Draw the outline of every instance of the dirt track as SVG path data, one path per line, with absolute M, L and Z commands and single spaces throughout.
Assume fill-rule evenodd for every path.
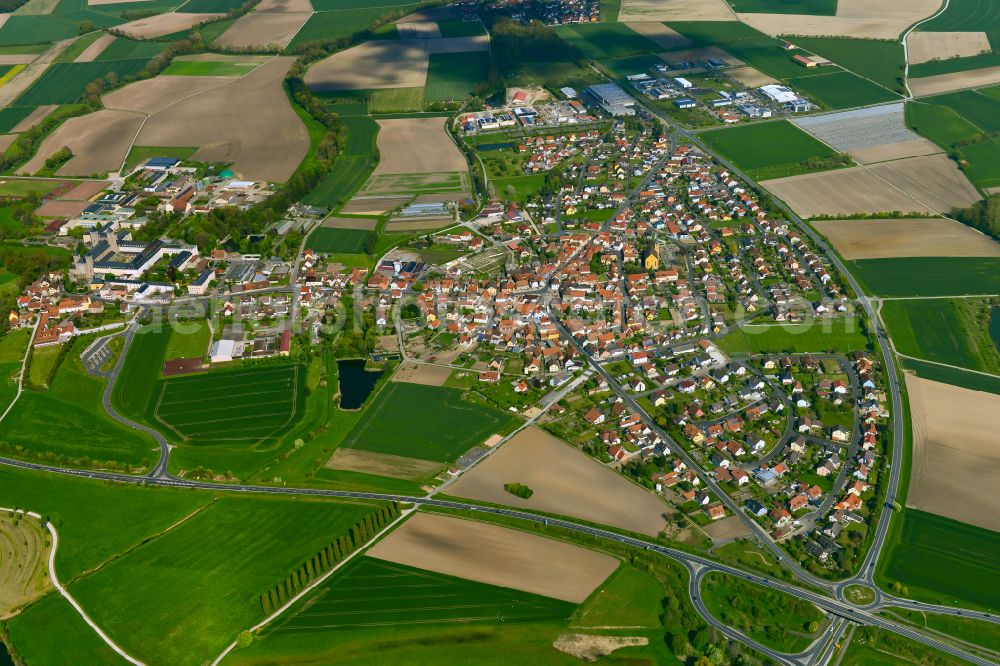
M 913 31 L 907 37 L 907 58 L 910 64 L 916 64 L 934 60 L 943 60 L 958 57 L 967 57 L 990 51 L 991 47 L 986 32 L 925 32 Z
M 913 469 L 906 505 L 992 530 L 1000 530 L 1000 495 L 985 490 L 1000 486 L 1000 449 L 997 445 L 996 433 L 1000 428 L 1000 396 L 922 379 L 908 374 L 906 380 L 913 425 Z
M 69 147 L 73 154 L 72 158 L 56 172 L 59 176 L 84 176 L 118 170 L 128 151 L 132 140 L 143 119 L 141 114 L 119 110 L 103 109 L 87 115 L 70 118 L 55 130 L 43 141 L 34 157 L 17 172 L 21 174 L 34 174 L 44 166 L 45 160 L 63 147 Z
M 467 168 L 466 160 L 445 131 L 445 118 L 406 118 L 408 119 L 378 120 L 380 128 L 377 139 L 380 162 L 373 175 L 413 173 L 465 172 Z
M 516 589 L 575 603 L 582 603 L 619 565 L 619 561 L 608 555 L 528 533 L 499 526 L 426 513 L 417 513 L 367 552 L 367 556 L 498 586 Z
M 961 257 L 979 257 L 1000 256 L 1000 245 L 986 236 L 960 223 L 951 220 L 937 219 L 863 220 L 816 221 L 812 225 L 829 240 L 843 257 L 848 260 L 879 258 L 947 256 Z
M 635 485 L 574 447 L 564 443 L 540 429 L 532 427 L 522 431 L 486 460 L 462 475 L 448 490 L 451 495 L 569 516 L 653 536 L 662 531 L 666 523 L 663 515 L 672 509 L 655 495 Z M 511 482 L 522 483 L 533 489 L 534 493 L 527 501 L 505 491 L 503 485 Z
M 210 162 L 235 162 L 233 170 L 245 179 L 282 182 L 292 174 L 306 154 L 309 144 L 308 131 L 292 108 L 283 88 L 283 79 L 292 61 L 292 57 L 276 57 L 252 72 L 228 84 L 214 88 L 179 102 L 149 117 L 138 138 L 137 146 L 201 146 L 191 159 Z

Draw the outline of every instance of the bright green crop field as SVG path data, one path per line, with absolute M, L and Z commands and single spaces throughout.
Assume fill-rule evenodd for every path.
M 399 382 L 389 382 L 377 395 L 362 418 L 345 439 L 344 447 L 392 454 L 438 462 L 451 462 L 472 447 L 483 442 L 492 434 L 502 432 L 516 422 L 514 418 L 482 402 L 463 395 L 463 390 Z
M 1000 293 L 1000 258 L 969 258 L 922 257 L 916 258 L 871 259 L 850 261 L 851 271 L 869 293 L 880 296 L 939 296 Z
M 800 353 L 832 351 L 842 353 L 853 351 L 862 351 L 868 349 L 868 339 L 854 318 L 838 318 L 828 320 L 822 319 L 803 324 L 748 325 L 732 331 L 718 341 L 720 347 L 730 353 L 751 354 L 774 353 Z
M 1000 561 L 995 556 L 1000 550 L 1000 533 L 985 529 L 907 507 L 900 517 L 902 523 L 898 538 L 883 555 L 881 573 L 883 579 L 893 582 L 897 581 L 909 588 L 909 596 L 916 599 L 953 605 L 973 605 L 994 610 L 1000 609 Z
M 779 120 L 704 132 L 699 135 L 702 140 L 756 179 L 762 179 L 786 176 L 814 171 L 823 169 L 809 168 L 809 160 L 823 160 L 837 157 L 836 153 L 827 146 L 786 120 Z
M 848 71 L 837 71 L 832 73 L 807 76 L 791 79 L 788 83 L 810 98 L 823 104 L 832 109 L 840 109 L 881 103 L 900 99 L 899 95 L 890 90 Z
M 894 41 L 840 38 L 795 37 L 794 43 L 801 48 L 826 58 L 859 75 L 870 79 L 891 90 L 901 91 L 904 72 L 904 57 L 902 44 Z
M 1000 355 L 988 333 L 989 309 L 988 302 L 980 299 L 887 300 L 882 306 L 882 317 L 891 334 L 896 351 L 906 355 L 990 373 L 1000 373 Z
M 430 56 L 425 93 L 425 102 L 432 102 L 464 99 L 472 94 L 476 86 L 487 80 L 490 66 L 489 52 L 470 52 L 468 53 L 451 53 L 431 54 Z
M 905 104 L 907 124 L 909 128 L 947 150 L 951 150 L 953 145 L 957 142 L 967 140 L 981 134 L 981 130 L 950 108 L 921 101 L 912 101 Z
M 365 230 L 336 228 L 326 227 L 319 227 L 311 233 L 307 241 L 307 247 L 321 253 L 348 253 L 352 254 L 363 253 L 369 238 L 373 235 L 373 231 Z
M 577 23 L 559 26 L 557 33 L 564 39 L 580 49 L 589 58 L 600 61 L 606 59 L 661 52 L 663 48 L 622 23 Z
M 373 510 L 369 504 L 263 497 L 224 497 L 162 535 L 69 587 L 72 593 L 99 625 L 127 650 L 147 663 L 200 664 L 213 659 L 238 633 L 261 619 L 259 594 L 285 578 L 294 569 Z
M 40 78 L 17 99 L 18 106 L 34 106 L 48 104 L 69 104 L 79 100 L 88 84 L 113 72 L 121 79 L 142 70 L 148 62 L 147 58 L 111 61 L 98 61 L 83 63 L 60 63 L 50 66 Z

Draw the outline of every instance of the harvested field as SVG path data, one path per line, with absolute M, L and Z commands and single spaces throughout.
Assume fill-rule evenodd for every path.
M 218 47 L 247 48 L 273 45 L 283 48 L 287 45 L 311 16 L 311 12 L 269 12 L 253 11 L 241 17 L 212 43 Z
M 586 662 L 595 662 L 621 648 L 649 645 L 649 638 L 642 636 L 609 636 L 586 634 L 560 634 L 552 644 L 555 649 Z
M 36 108 L 15 126 L 11 130 L 12 133 L 21 133 L 29 130 L 42 121 L 46 117 L 58 108 L 59 105 L 51 104 L 53 105 L 43 105 Z
M 414 203 L 442 203 L 456 200 L 456 196 L 454 193 L 443 192 L 420 194 L 414 199 Z
M 850 151 L 851 156 L 858 162 L 862 164 L 870 164 L 887 161 L 934 154 L 943 152 L 940 146 L 924 138 L 919 138 L 910 141 L 906 141 L 859 149 Z
M 907 193 L 936 212 L 947 213 L 954 207 L 967 207 L 981 198 L 979 194 L 955 163 L 944 154 L 936 154 L 876 164 L 868 167 L 874 174 Z
M 0 65 L 7 65 L 28 64 L 34 61 L 39 56 L 36 54 L 2 54 L 0 57 Z
M 135 144 L 145 146 L 201 146 L 191 157 L 195 161 L 235 163 L 233 168 L 242 178 L 278 182 L 286 180 L 296 169 L 308 150 L 309 138 L 306 128 L 291 106 L 283 88 L 283 79 L 292 61 L 292 57 L 276 57 L 243 77 L 178 102 L 148 118 Z
M 89 45 L 73 62 L 91 62 L 95 60 L 111 43 L 117 39 L 114 35 L 105 33 Z
M 4 134 L 0 136 L 0 152 L 5 151 L 18 137 L 14 134 Z
M 11 518 L 5 515 L 0 520 L 0 618 L 8 618 L 10 612 L 40 596 L 50 587 L 46 567 L 49 548 L 46 543 L 50 536 L 35 518 L 22 518 L 16 526 Z
M 341 212 L 347 214 L 372 215 L 381 215 L 408 202 L 412 198 L 409 196 L 363 196 L 359 197 L 355 197 L 341 208 Z
M 387 41 L 367 42 L 355 47 L 339 52 L 312 65 L 305 76 L 305 81 L 310 88 L 318 91 L 351 90 L 421 87 L 425 85 L 430 56 L 422 45 L 415 42 Z
M 743 522 L 738 516 L 731 516 L 717 521 L 707 525 L 704 529 L 714 541 L 726 541 L 750 536 L 749 530 Z
M 399 367 L 392 377 L 392 381 L 404 382 L 434 386 L 442 386 L 451 374 L 452 369 L 447 367 L 417 363 L 410 361 L 404 361 Z
M 829 240 L 846 260 L 885 258 L 945 256 L 958 257 L 981 257 L 1000 256 L 1000 245 L 984 235 L 961 223 L 946 219 L 893 219 L 876 220 L 863 219 L 855 220 L 816 221 L 812 225 Z
M 140 19 L 120 25 L 116 29 L 129 36 L 140 39 L 152 39 L 186 30 L 204 21 L 222 16 L 222 14 L 210 13 L 186 13 L 168 12 L 166 13 Z
M 843 152 L 921 139 L 918 135 L 906 127 L 904 105 L 900 103 L 795 119 L 793 123 L 816 137 L 836 150 Z
M 445 216 L 426 216 L 417 219 L 411 218 L 394 218 L 387 222 L 383 229 L 386 233 L 396 232 L 415 231 L 434 230 L 448 225 L 454 223 L 454 218 Z
M 925 96 L 946 92 L 992 85 L 1000 83 L 1000 67 L 988 67 L 986 68 L 919 78 L 909 78 L 907 82 L 913 96 Z
M 906 378 L 913 428 L 913 468 L 906 505 L 992 530 L 1000 531 L 1000 496 L 982 490 L 1000 485 L 1000 449 L 996 445 L 996 433 L 1000 427 L 1000 396 L 927 380 L 908 374 Z
M 400 39 L 438 38 L 442 36 L 437 22 L 411 21 L 397 24 L 397 31 Z
M 350 218 L 336 217 L 328 217 L 323 221 L 321 226 L 325 227 L 347 229 L 354 229 L 374 231 L 377 225 L 377 220 L 373 219 Z
M 35 211 L 35 214 L 42 217 L 52 217 L 71 218 L 80 215 L 88 205 L 86 202 L 78 201 L 48 201 L 40 205 Z
M 670 508 L 656 496 L 635 485 L 582 452 L 534 426 L 520 432 L 486 460 L 458 478 L 448 491 L 451 495 L 573 517 L 653 536 L 663 530 L 666 524 L 664 514 L 672 512 Z M 505 491 L 503 485 L 512 482 L 525 484 L 535 492 L 526 500 Z
M 286 12 L 303 12 L 310 13 L 314 10 L 309 0 L 263 0 L 256 5 L 253 11 L 257 13 L 275 12 L 279 13 Z
M 186 76 L 160 75 L 153 78 L 138 81 L 104 95 L 102 100 L 106 108 L 134 111 L 147 114 L 153 114 L 183 98 L 234 81 L 233 77 L 200 76 L 196 77 Z
M 684 21 L 735 21 L 735 15 L 725 0 L 623 0 L 617 21 L 626 23 L 635 22 Z
M 103 109 L 90 114 L 68 119 L 44 140 L 35 156 L 18 171 L 23 174 L 34 174 L 43 167 L 46 159 L 63 147 L 69 147 L 73 154 L 72 158 L 57 171 L 57 175 L 67 175 L 88 176 L 92 174 L 117 171 L 121 166 L 132 141 L 143 120 L 142 115 L 134 112 L 107 109 Z
M 693 45 L 693 42 L 679 33 L 660 22 L 643 21 L 626 23 L 627 27 L 642 36 L 657 44 L 667 51 L 683 48 Z
M 913 31 L 907 37 L 907 57 L 910 64 L 917 64 L 934 60 L 942 60 L 959 57 L 968 57 L 992 51 L 986 32 L 921 32 Z
M 758 87 L 771 84 L 778 83 L 777 80 L 764 74 L 755 68 L 747 66 L 743 66 L 726 70 L 727 74 L 747 87 Z
M 445 130 L 446 118 L 408 118 L 378 121 L 380 128 L 377 141 L 380 158 L 380 162 L 373 175 L 453 172 L 457 171 L 464 172 L 467 168 L 465 159 Z
M 737 14 L 740 20 L 762 32 L 771 35 L 827 36 L 895 40 L 913 23 L 934 13 L 940 5 L 940 0 L 914 0 L 907 2 L 897 2 L 893 0 L 882 0 L 878 2 L 852 0 L 839 2 L 836 16 L 785 14 L 743 13 Z
M 368 551 L 367 556 L 503 587 L 516 589 L 580 604 L 618 567 L 618 560 L 605 554 L 509 528 L 433 514 L 418 513 Z
M 373 452 L 344 448 L 338 448 L 323 467 L 329 469 L 362 473 L 392 478 L 412 480 L 432 477 L 444 467 L 439 463 L 383 453 Z
M 810 217 L 821 215 L 844 216 L 892 211 L 911 213 L 933 213 L 931 209 L 870 173 L 865 167 L 849 168 L 764 181 L 760 184 L 783 200 L 801 216 Z

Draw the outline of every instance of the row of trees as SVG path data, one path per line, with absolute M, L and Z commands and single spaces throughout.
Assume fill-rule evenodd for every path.
M 349 535 L 337 538 L 288 575 L 282 582 L 260 595 L 261 608 L 266 617 L 293 598 L 315 580 L 343 560 L 357 548 L 372 538 L 400 515 L 400 508 L 397 501 L 383 506 L 377 511 L 368 515 L 351 527 Z
M 953 210 L 952 214 L 957 220 L 982 232 L 996 239 L 1000 239 L 1000 195 L 990 195 L 986 199 L 978 201 L 968 208 L 961 209 L 957 208 Z

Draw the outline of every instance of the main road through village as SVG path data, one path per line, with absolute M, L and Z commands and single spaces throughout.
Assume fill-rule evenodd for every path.
M 161 433 L 129 420 L 112 409 L 110 397 L 127 350 L 140 324 L 137 316 L 125 334 L 125 344 L 114 368 L 105 374 L 109 380 L 103 399 L 105 409 L 115 420 L 153 436 L 160 446 L 160 458 L 148 474 L 141 476 L 50 466 L 0 457 L 0 465 L 57 474 L 115 482 L 218 491 L 394 501 L 421 506 L 463 510 L 535 522 L 623 544 L 668 557 L 684 565 L 690 573 L 689 595 L 695 608 L 707 622 L 732 639 L 740 641 L 781 663 L 795 665 L 828 663 L 843 632 L 851 623 L 882 628 L 971 663 L 985 665 L 997 663 L 877 614 L 882 609 L 897 607 L 966 617 L 1000 624 L 1000 618 L 990 613 L 923 603 L 893 597 L 875 588 L 873 574 L 886 540 L 893 511 L 887 508 L 896 502 L 903 462 L 903 433 L 905 426 L 898 369 L 874 307 L 858 283 L 825 241 L 780 200 L 776 205 L 819 247 L 849 282 L 871 323 L 890 391 L 893 434 L 890 471 L 885 508 L 881 511 L 872 543 L 856 576 L 837 582 L 825 581 L 803 570 L 754 522 L 689 457 L 609 374 L 583 350 L 593 368 L 602 375 L 631 408 L 642 417 L 705 482 L 749 526 L 754 537 L 783 563 L 806 587 L 748 572 L 697 554 L 566 519 L 547 517 L 519 510 L 438 499 L 434 497 L 253 485 L 235 485 L 177 479 L 168 474 L 169 445 Z M 712 571 L 722 572 L 810 602 L 833 616 L 826 629 L 806 651 L 798 654 L 785 654 L 762 645 L 716 619 L 702 601 L 700 589 L 704 575 Z M 714 158 L 742 180 L 760 188 L 750 177 L 723 158 L 712 153 L 693 133 L 675 126 L 655 109 L 649 109 L 676 133 Z M 864 607 L 847 602 L 843 590 L 851 585 L 863 585 L 871 589 L 876 599 Z M 570 342 L 577 343 L 556 317 L 552 316 Z

